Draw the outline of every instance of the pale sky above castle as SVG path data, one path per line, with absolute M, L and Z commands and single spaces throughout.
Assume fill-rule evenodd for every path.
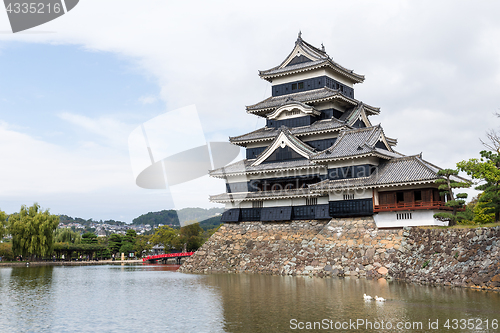
M 174 208 L 167 191 L 147 190 L 136 187 L 131 170 L 127 142 L 129 133 L 142 123 L 160 114 L 195 103 L 207 141 L 227 141 L 228 137 L 252 131 L 264 125 L 264 121 L 245 113 L 245 107 L 271 95 L 270 84 L 257 76 L 258 72 L 279 65 L 292 49 L 299 30 L 306 41 L 318 47 L 323 45 L 336 62 L 365 76 L 365 83 L 355 85 L 356 99 L 382 109 L 380 115 L 370 118 L 373 124 L 382 123 L 387 136 L 398 139 L 396 150 L 408 155 L 423 152 L 424 158 L 442 167 L 454 167 L 457 161 L 477 156 L 486 130 L 500 127 L 500 121 L 493 114 L 500 109 L 500 27 L 498 2 L 434 1 L 329 1 L 306 4 L 302 2 L 193 2 L 85 0 L 63 17 L 23 33 L 11 34 L 6 12 L 0 10 L 0 156 L 3 171 L 0 175 L 0 209 L 10 213 L 36 201 L 53 212 L 87 218 L 122 220 L 128 222 L 142 213 Z M 192 206 L 211 207 L 207 197 L 193 197 Z

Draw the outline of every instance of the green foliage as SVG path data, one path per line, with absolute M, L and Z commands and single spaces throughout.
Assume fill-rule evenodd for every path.
M 0 240 L 2 240 L 5 235 L 7 222 L 7 215 L 5 212 L 1 211 L 0 212 Z
M 199 223 L 202 228 L 206 231 L 211 230 L 215 228 L 217 228 L 221 225 L 222 225 L 221 219 L 222 215 L 218 215 L 213 217 L 212 217 L 202 221 Z
M 152 244 L 150 243 L 151 235 L 140 235 L 136 237 L 136 239 L 134 247 L 134 253 L 135 251 L 137 257 L 142 257 L 142 255 L 149 252 L 152 248 Z
M 12 242 L 13 246 L 13 251 L 15 255 L 21 255 L 25 256 L 29 255 L 46 256 L 52 253 L 54 238 L 54 232 L 59 223 L 59 216 L 50 214 L 48 210 L 42 211 L 37 203 L 30 207 L 22 206 L 19 213 L 13 214 L 9 217 L 9 231 L 13 238 Z
M 186 251 L 196 251 L 203 243 L 203 230 L 199 224 L 200 223 L 193 223 L 181 228 L 179 234 L 178 238 L 176 239 L 175 246 L 178 249 L 182 249 L 186 243 Z
M 71 243 L 80 243 L 81 241 L 81 235 L 69 228 L 59 228 L 61 229 L 56 229 L 55 233 L 55 237 L 54 241 L 57 243 L 58 242 Z
M 12 249 L 12 243 L 10 242 L 6 242 L 8 243 L 0 243 L 0 257 L 2 257 L 2 260 L 5 261 L 10 261 L 14 260 L 15 257 L 13 252 Z
M 122 245 L 122 239 L 121 235 L 117 234 L 113 234 L 109 236 L 108 241 L 108 248 L 110 249 L 111 253 L 117 253 L 120 249 Z
M 174 247 L 174 243 L 177 244 L 176 241 L 177 236 L 178 238 L 177 231 L 172 228 L 168 226 L 162 226 L 157 228 L 154 234 L 151 238 L 151 242 L 153 245 L 157 245 L 161 244 L 165 247 L 165 251 L 166 253 L 170 251 Z
M 126 254 L 134 252 L 134 245 L 132 243 L 128 242 L 124 242 L 120 248 L 119 252 L 121 253 L 125 253 Z
M 430 262 L 431 261 L 427 260 L 423 263 L 422 268 L 426 268 L 429 264 Z
M 477 188 L 475 189 L 484 191 L 479 199 L 484 205 L 484 214 L 494 214 L 496 222 L 500 219 L 500 154 L 489 151 L 480 151 L 481 159 L 471 159 L 457 163 L 457 167 L 461 170 L 465 172 L 474 179 L 478 180 L 483 183 L 475 187 Z
M 122 244 L 119 250 L 120 253 L 124 253 L 126 254 L 134 252 L 134 248 L 137 235 L 134 229 L 128 229 L 125 236 L 122 237 Z
M 482 224 L 493 223 L 495 219 L 495 214 L 493 213 L 486 213 L 489 211 L 488 206 L 489 202 L 485 201 L 478 201 L 474 208 L 474 216 L 473 221 L 478 224 Z M 481 198 L 482 194 L 481 196 L 478 198 Z
M 448 222 L 449 226 L 455 225 L 459 221 L 465 219 L 464 213 L 457 211 L 465 205 L 465 198 L 467 198 L 467 193 L 461 193 L 457 194 L 455 199 L 453 189 L 458 188 L 468 188 L 471 184 L 467 182 L 460 182 L 455 179 L 459 171 L 452 169 L 442 169 L 437 172 L 437 175 L 443 177 L 434 182 L 439 185 L 440 194 L 447 197 L 448 199 L 444 206 L 453 208 L 453 212 L 441 212 L 434 214 L 434 218 L 444 222 Z
M 97 237 L 98 236 L 91 232 L 85 232 L 81 237 L 81 242 L 84 244 L 97 244 L 98 242 Z
M 172 210 L 164 210 L 157 212 L 149 212 L 138 217 L 133 220 L 132 224 L 137 225 L 143 225 L 148 224 L 152 226 L 157 226 L 161 224 L 174 226 L 180 226 L 178 216 L 181 215 L 185 220 L 200 221 L 208 220 L 215 217 L 214 223 L 218 220 L 217 226 L 220 222 L 220 216 L 214 216 L 223 212 L 225 208 L 212 208 L 208 209 L 198 208 L 185 208 L 178 211 Z M 211 224 L 204 230 L 212 228 L 216 226 Z M 212 224 L 212 221 L 207 222 Z
M 179 221 L 176 210 L 163 210 L 158 212 L 151 212 L 142 215 L 134 219 L 132 223 L 135 225 L 148 224 L 152 226 L 156 226 L 160 224 L 166 225 L 170 225 L 179 226 Z

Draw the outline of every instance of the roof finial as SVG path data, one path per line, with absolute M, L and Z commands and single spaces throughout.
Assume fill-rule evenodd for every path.
M 325 48 L 323 44 L 324 43 L 321 43 L 322 51 L 325 52 Z
M 301 35 L 302 35 L 301 31 L 299 29 L 298 38 L 299 39 L 301 39 Z

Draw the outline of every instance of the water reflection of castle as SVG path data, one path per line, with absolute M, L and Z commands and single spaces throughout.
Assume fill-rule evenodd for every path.
M 434 183 L 439 168 L 422 159 L 421 155 L 406 156 L 393 150 L 398 140 L 387 137 L 380 125 L 372 126 L 369 116 L 380 114 L 380 109 L 354 99 L 354 84 L 363 82 L 365 77 L 343 67 L 331 59 L 323 47 L 319 49 L 304 41 L 300 33 L 291 54 L 278 66 L 261 72 L 258 76 L 272 83 L 272 96 L 256 104 L 245 107 L 249 113 L 266 118 L 266 126 L 250 133 L 230 138 L 230 142 L 246 148 L 246 159 L 242 161 L 211 171 L 210 176 L 226 179 L 226 193 L 211 196 L 210 201 L 226 204 L 226 209 L 221 220 L 225 222 L 254 221 L 282 221 L 316 219 L 328 219 L 334 217 L 373 216 L 378 227 L 393 227 L 441 224 L 432 217 L 437 210 L 447 208 Z

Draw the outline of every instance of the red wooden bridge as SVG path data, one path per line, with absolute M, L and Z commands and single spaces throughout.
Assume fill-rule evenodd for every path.
M 182 252 L 180 253 L 172 253 L 155 255 L 151 256 L 147 256 L 146 258 L 143 258 L 143 262 L 149 261 L 150 262 L 156 261 L 158 260 L 165 261 L 168 259 L 174 258 L 177 259 L 177 263 L 180 264 L 180 259 L 183 257 L 189 257 L 195 253 L 193 252 Z

